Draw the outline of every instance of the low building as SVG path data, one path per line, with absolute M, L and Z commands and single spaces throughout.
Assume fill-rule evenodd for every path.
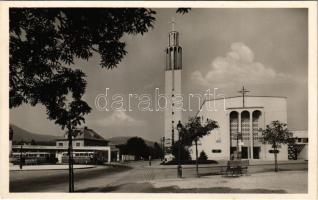
M 110 143 L 100 135 L 93 130 L 86 127 L 85 128 L 79 129 L 75 132 L 72 145 L 73 147 L 73 156 L 75 163 L 80 163 L 82 164 L 90 162 L 104 162 L 119 161 L 120 158 L 119 153 L 119 149 L 114 146 L 107 144 Z M 35 157 L 33 158 L 44 156 L 53 157 L 53 156 L 57 159 L 57 163 L 64 163 L 68 162 L 68 141 L 67 136 L 56 140 L 56 146 L 36 145 L 25 144 L 21 145 L 12 145 L 13 156 L 20 157 L 21 155 Z
M 289 159 L 300 160 L 308 160 L 308 131 L 291 131 L 295 140 L 295 143 L 291 145 L 289 145 Z

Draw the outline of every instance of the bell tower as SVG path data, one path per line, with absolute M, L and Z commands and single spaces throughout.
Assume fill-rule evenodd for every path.
M 165 77 L 165 95 L 169 100 L 167 105 L 167 109 L 165 109 L 165 127 L 164 132 L 165 130 L 166 147 L 171 147 L 177 140 L 178 136 L 178 132 L 176 127 L 179 120 L 181 121 L 182 115 L 182 111 L 175 108 L 175 103 L 174 103 L 176 96 L 182 96 L 181 85 L 182 58 L 182 48 L 179 44 L 179 33 L 174 30 L 175 21 L 174 23 L 174 19 L 171 23 L 172 25 L 172 30 L 169 34 L 168 39 L 168 45 L 165 51 L 166 56 Z M 168 154 L 170 152 L 165 152 Z

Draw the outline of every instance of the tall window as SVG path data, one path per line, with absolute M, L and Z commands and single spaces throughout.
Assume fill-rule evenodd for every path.
M 259 131 L 260 133 L 259 128 L 260 128 L 259 125 L 260 121 L 261 113 L 259 110 L 255 110 L 257 111 L 254 111 L 252 116 L 253 116 L 252 120 L 253 132 L 253 141 L 257 141 L 260 139 L 259 136 L 260 138 Z
M 230 113 L 230 131 L 231 143 L 234 144 L 234 142 L 236 139 L 236 135 L 238 131 L 238 112 L 234 111 Z
M 246 142 L 246 145 L 249 141 L 249 137 L 250 125 L 249 123 L 250 119 L 250 115 L 248 111 L 243 111 L 241 114 L 241 131 L 243 142 Z

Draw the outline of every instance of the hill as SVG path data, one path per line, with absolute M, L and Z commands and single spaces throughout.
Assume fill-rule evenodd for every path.
M 33 140 L 37 142 L 38 143 L 44 143 L 55 144 L 55 140 L 58 139 L 58 136 L 48 135 L 44 135 L 30 132 L 15 125 L 11 124 L 11 126 L 13 130 L 13 143 L 17 143 L 22 141 L 26 142 L 30 142 Z
M 126 144 L 127 141 L 131 138 L 133 137 L 123 136 L 115 136 L 117 137 L 112 137 L 105 140 L 107 140 L 111 142 L 111 144 L 115 145 Z M 154 146 L 154 144 L 155 142 L 147 140 L 144 139 L 145 142 L 147 146 Z

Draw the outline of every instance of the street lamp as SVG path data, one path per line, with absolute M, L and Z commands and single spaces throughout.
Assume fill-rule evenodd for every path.
M 161 145 L 162 150 L 161 159 L 163 162 L 165 158 L 165 137 L 164 136 L 160 139 L 162 140 L 161 143 L 162 147 Z
M 20 151 L 20 165 L 19 166 L 22 171 L 23 163 L 23 144 L 21 144 Z
M 181 147 L 180 134 L 182 130 L 182 126 L 183 127 L 180 120 L 179 121 L 177 125 L 178 135 L 178 163 L 177 172 L 178 178 L 182 178 L 182 174 L 181 159 Z

